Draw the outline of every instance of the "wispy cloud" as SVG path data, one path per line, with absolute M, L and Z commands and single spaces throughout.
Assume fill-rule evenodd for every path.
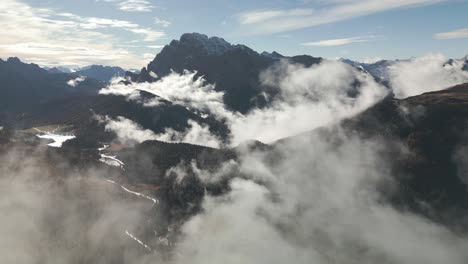
M 302 45 L 307 46 L 328 47 L 335 46 L 339 46 L 353 43 L 366 42 L 370 41 L 376 38 L 374 37 L 376 36 L 363 36 L 361 37 L 357 37 L 343 38 L 326 40 L 322 40 L 314 42 L 307 42 L 302 44 Z
M 161 19 L 157 17 L 155 17 L 154 22 L 157 25 L 159 25 L 163 27 L 167 27 L 171 25 L 171 22 L 170 22 L 166 20 Z
M 131 12 L 150 12 L 154 7 L 148 2 L 150 1 L 142 0 L 129 0 L 119 3 L 119 6 L 121 10 Z
M 256 10 L 244 12 L 237 15 L 238 21 L 241 26 L 248 27 L 249 33 L 260 34 L 270 34 L 290 31 L 324 24 L 337 22 L 371 14 L 402 8 L 407 8 L 438 3 L 447 0 L 348 0 L 344 1 L 326 0 L 328 6 L 316 9 L 310 8 L 306 8 L 283 10 L 279 9 L 275 10 Z
M 94 17 L 85 17 L 70 13 L 59 12 L 53 9 L 35 8 L 23 2 L 15 0 L 1 0 L 0 9 L 9 11 L 0 13 L 0 18 L 2 42 L 0 46 L 0 57 L 17 56 L 25 60 L 43 65 L 53 65 L 58 64 L 70 66 L 82 66 L 97 63 L 111 65 L 127 65 L 131 67 L 139 67 L 146 63 L 140 54 L 134 53 L 120 46 L 122 42 L 120 31 L 128 32 L 137 36 L 139 42 L 151 42 L 165 37 L 165 32 L 153 30 L 132 22 L 124 20 Z
M 155 49 L 161 49 L 165 46 L 161 45 L 150 45 L 145 47 L 148 47 L 146 48 Z
M 67 86 L 68 85 L 72 87 L 77 87 L 79 84 L 80 83 L 86 80 L 86 77 L 82 76 L 81 76 L 74 79 L 73 79 L 67 82 Z
M 151 12 L 155 7 L 149 1 L 145 0 L 103 0 L 106 2 L 111 2 L 116 4 L 120 10 L 128 12 Z
M 439 39 L 453 39 L 464 38 L 468 38 L 468 28 L 463 28 L 461 29 L 460 29 L 448 32 L 438 33 L 434 35 L 434 38 Z

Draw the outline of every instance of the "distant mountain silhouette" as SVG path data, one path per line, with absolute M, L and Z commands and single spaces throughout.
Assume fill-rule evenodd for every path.
M 109 82 L 112 78 L 125 76 L 126 72 L 125 70 L 119 67 L 115 67 L 96 65 L 92 65 L 82 68 L 81 68 L 74 72 L 76 75 L 83 76 L 94 79 L 102 81 Z
M 99 89 L 103 87 L 103 83 L 97 81 L 92 79 L 88 79 L 80 83 L 75 87 L 71 87 L 68 82 L 78 77 L 73 74 L 67 74 L 63 73 L 57 74 L 52 74 L 41 68 L 35 64 L 29 64 L 23 63 L 17 58 L 10 58 L 6 61 L 0 59 L 0 110 L 4 117 L 10 113 L 16 111 L 20 112 L 29 107 L 35 105 L 45 102 L 52 99 L 79 95 L 92 94 L 96 94 Z M 3 118 L 0 115 L 0 120 Z
M 44 69 L 48 71 L 50 73 L 58 74 L 59 73 L 72 73 L 72 71 L 68 68 L 59 66 L 57 67 L 51 67 L 53 68 L 48 67 L 44 67 Z

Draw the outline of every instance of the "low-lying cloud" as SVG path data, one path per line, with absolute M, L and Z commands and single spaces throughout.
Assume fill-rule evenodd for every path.
M 196 121 L 188 120 L 186 130 L 180 131 L 170 128 L 166 128 L 163 133 L 156 134 L 151 130 L 145 129 L 135 122 L 129 119 L 120 116 L 115 119 L 108 117 L 104 117 L 98 116 L 97 118 L 100 122 L 105 123 L 105 130 L 113 132 L 116 134 L 118 142 L 125 145 L 132 146 L 135 144 L 150 140 L 157 140 L 165 142 L 179 142 L 200 145 L 216 148 L 218 148 L 222 145 L 222 141 L 216 136 L 211 133 L 208 126 L 198 124 Z
M 105 123 L 105 130 L 114 132 L 117 135 L 117 139 L 123 144 L 128 145 L 132 145 L 136 143 L 141 143 L 145 141 L 152 140 L 156 140 L 157 138 L 153 131 L 143 128 L 139 125 L 131 120 L 125 118 L 120 116 L 114 119 L 107 117 L 103 117 L 99 116 L 95 118 L 97 118 L 100 122 Z
M 158 105 L 161 98 L 169 101 L 175 104 L 182 105 L 196 112 L 211 112 L 215 115 L 223 111 L 224 107 L 223 98 L 224 93 L 215 91 L 215 86 L 207 83 L 202 77 L 196 77 L 196 72 L 185 71 L 181 74 L 173 72 L 157 81 L 152 83 L 134 83 L 128 84 L 124 82 L 122 78 L 113 79 L 109 86 L 99 91 L 100 94 L 108 95 L 109 94 L 125 96 L 130 100 L 142 100 L 139 91 L 144 91 L 158 96 L 160 98 L 148 99 L 144 102 L 147 106 Z
M 105 181 L 105 177 L 112 177 L 107 172 L 96 170 L 78 172 L 72 169 L 61 172 L 53 169 L 55 165 L 45 162 L 43 150 L 22 151 L 14 149 L 0 155 L 3 161 L 0 167 L 0 208 L 2 215 L 0 222 L 0 263 L 144 263 L 148 255 L 142 254 L 141 246 L 126 236 L 125 231 L 135 232 L 146 223 L 146 214 L 152 209 L 152 204 L 143 199 L 136 199 L 131 196 L 126 196 L 124 191 Z M 67 167 L 66 163 L 59 166 Z
M 387 93 L 386 88 L 380 85 L 369 75 L 341 62 L 326 61 L 308 68 L 298 64 L 294 64 L 284 61 L 267 70 L 259 77 L 264 85 L 272 87 L 280 91 L 278 96 L 271 102 L 270 106 L 260 109 L 255 109 L 245 115 L 227 109 L 223 102 L 223 93 L 215 90 L 215 86 L 207 83 L 202 77 L 195 78 L 196 73 L 185 72 L 181 75 L 174 72 L 158 81 L 153 83 L 133 83 L 126 85 L 121 82 L 114 82 L 99 92 L 103 94 L 110 94 L 126 96 L 128 100 L 138 101 L 140 97 L 138 91 L 146 91 L 177 104 L 185 106 L 190 110 L 203 116 L 210 115 L 227 124 L 231 132 L 230 145 L 236 145 L 247 140 L 255 139 L 265 142 L 269 142 L 308 131 L 353 115 L 363 110 L 384 97 Z M 147 106 L 158 106 L 146 101 L 142 103 Z M 356 96 L 349 96 L 355 92 Z
M 175 257 L 175 263 L 216 263 L 220 261 L 227 263 L 251 262 L 256 263 L 358 263 L 465 263 L 467 256 L 468 240 L 427 219 L 409 212 L 399 211 L 386 202 L 377 190 L 379 185 L 385 185 L 391 191 L 393 184 L 389 169 L 392 164 L 390 160 L 385 160 L 381 154 L 390 142 L 375 140 L 364 140 L 339 132 L 328 131 L 326 136 L 313 135 L 287 142 L 277 147 L 282 159 L 272 161 L 265 153 L 243 153 L 239 166 L 243 177 L 230 180 L 230 191 L 222 196 L 206 196 L 203 205 L 204 211 L 183 225 L 181 240 L 176 247 L 178 253 Z M 205 179 L 210 177 L 204 172 L 200 177 Z M 219 177 L 218 172 L 211 177 Z
M 86 80 L 86 78 L 87 77 L 82 76 L 78 77 L 74 79 L 69 80 L 67 83 L 67 85 L 72 87 L 76 87 L 82 82 Z
M 180 132 L 170 128 L 165 130 L 164 133 L 159 134 L 156 136 L 158 140 L 168 142 L 180 142 L 193 144 L 205 146 L 214 148 L 218 148 L 222 145 L 222 141 L 217 137 L 212 134 L 207 125 L 203 126 L 192 120 L 188 120 L 188 127 L 184 131 Z
M 441 90 L 462 83 L 468 82 L 468 72 L 463 70 L 464 61 L 460 60 L 448 60 L 443 54 L 430 54 L 425 56 L 411 59 L 407 61 L 400 61 L 389 67 L 390 82 L 394 93 L 397 98 L 404 98 L 417 95 L 428 92 Z

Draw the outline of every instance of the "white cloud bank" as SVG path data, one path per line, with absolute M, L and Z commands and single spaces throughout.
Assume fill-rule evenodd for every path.
M 372 105 L 385 96 L 387 92 L 384 87 L 376 83 L 370 75 L 358 71 L 354 68 L 344 63 L 333 61 L 326 61 L 306 69 L 300 65 L 295 65 L 287 63 L 281 63 L 277 67 L 271 68 L 262 74 L 261 79 L 264 83 L 279 88 L 281 92 L 281 98 L 273 102 L 271 107 L 264 109 L 256 109 L 244 116 L 238 116 L 231 119 L 231 129 L 233 133 L 233 142 L 236 144 L 253 138 L 264 142 L 271 142 L 286 137 L 294 135 L 350 117 Z M 353 91 L 353 85 L 356 80 L 360 82 L 358 97 L 352 98 L 347 94 Z
M 223 93 L 215 91 L 215 86 L 207 83 L 202 77 L 195 78 L 196 72 L 192 72 L 184 71 L 184 73 L 180 74 L 174 72 L 153 83 L 131 83 L 129 86 L 122 82 L 122 79 L 114 79 L 109 86 L 99 91 L 100 94 L 112 94 L 125 96 L 129 99 L 134 100 L 141 100 L 140 96 L 138 91 L 144 91 L 158 96 L 175 104 L 184 106 L 195 112 L 210 112 L 214 114 L 222 114 L 224 111 Z M 155 98 L 144 102 L 149 106 L 159 104 L 160 99 Z
M 459 84 L 466 82 L 468 82 L 468 72 L 462 70 L 464 61 L 460 60 L 452 60 L 450 64 L 447 58 L 441 54 L 430 54 L 425 56 L 408 60 L 409 61 L 401 61 L 389 67 L 389 71 L 392 88 L 396 97 L 401 98 L 418 95 L 422 93 L 440 90 Z
M 395 186 L 389 171 L 390 162 L 382 153 L 392 143 L 347 136 L 339 130 L 283 143 L 276 148 L 282 158 L 273 160 L 265 153 L 243 152 L 239 161 L 228 161 L 219 171 L 211 172 L 195 168 L 189 173 L 183 165 L 170 170 L 177 177 L 172 190 L 177 190 L 187 176 L 195 174 L 202 182 L 216 183 L 220 179 L 230 178 L 225 192 L 217 196 L 205 195 L 200 212 L 186 220 L 170 222 L 177 236 L 169 248 L 160 249 L 155 247 L 164 237 L 157 235 L 159 211 L 150 209 L 159 206 L 155 199 L 108 179 L 110 171 L 64 170 L 68 175 L 55 175 L 49 164 L 37 161 L 38 152 L 1 154 L 0 175 L 0 209 L 3 213 L 0 223 L 0 263 L 33 263 L 39 260 L 49 263 L 113 263 L 117 262 L 141 264 L 157 263 L 232 264 L 242 263 L 353 264 L 395 263 L 402 264 L 465 264 L 468 257 L 468 240 L 463 233 L 456 233 L 437 223 L 408 211 L 395 209 L 383 199 L 377 190 L 382 184 L 388 192 Z M 162 196 L 160 202 L 167 203 Z
M 244 177 L 230 180 L 230 191 L 220 197 L 205 196 L 202 213 L 192 218 L 182 226 L 182 236 L 176 247 L 175 263 L 257 263 L 314 263 L 319 264 L 334 263 L 338 264 L 361 263 L 436 264 L 441 263 L 464 264 L 468 258 L 468 240 L 461 235 L 457 235 L 444 227 L 425 218 L 405 211 L 399 211 L 382 200 L 376 188 L 384 183 L 388 191 L 394 186 L 388 171 L 391 162 L 382 158 L 381 152 L 387 147 L 384 142 L 348 137 L 341 133 L 333 134 L 330 130 L 325 137 L 316 135 L 288 142 L 277 149 L 284 157 L 273 162 L 261 153 L 243 153 L 239 171 Z M 200 179 L 215 179 L 224 172 L 209 173 L 205 171 L 195 170 Z M 182 178 L 185 170 L 179 166 L 174 172 Z M 338 140 L 326 138 L 334 134 Z M 223 173 L 230 174 L 228 169 Z

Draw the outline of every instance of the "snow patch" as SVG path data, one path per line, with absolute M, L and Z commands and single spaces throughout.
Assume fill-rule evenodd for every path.
M 65 135 L 61 134 L 57 134 L 40 130 L 36 128 L 33 129 L 35 130 L 41 133 L 42 134 L 35 135 L 39 138 L 44 139 L 49 139 L 55 141 L 52 143 L 48 144 L 48 146 L 53 147 L 59 148 L 62 147 L 63 143 L 69 140 L 76 138 L 77 137 L 72 134 Z
M 146 199 L 150 200 L 154 203 L 152 204 L 159 204 L 159 201 L 156 199 L 146 195 L 136 192 L 130 190 L 123 186 L 121 186 L 122 189 L 127 192 L 133 194 L 137 196 L 142 197 Z
M 127 230 L 125 230 L 125 234 L 131 238 L 142 246 L 146 248 L 147 250 L 152 251 L 152 250 L 149 246 L 145 244 L 135 236 L 132 234 Z

